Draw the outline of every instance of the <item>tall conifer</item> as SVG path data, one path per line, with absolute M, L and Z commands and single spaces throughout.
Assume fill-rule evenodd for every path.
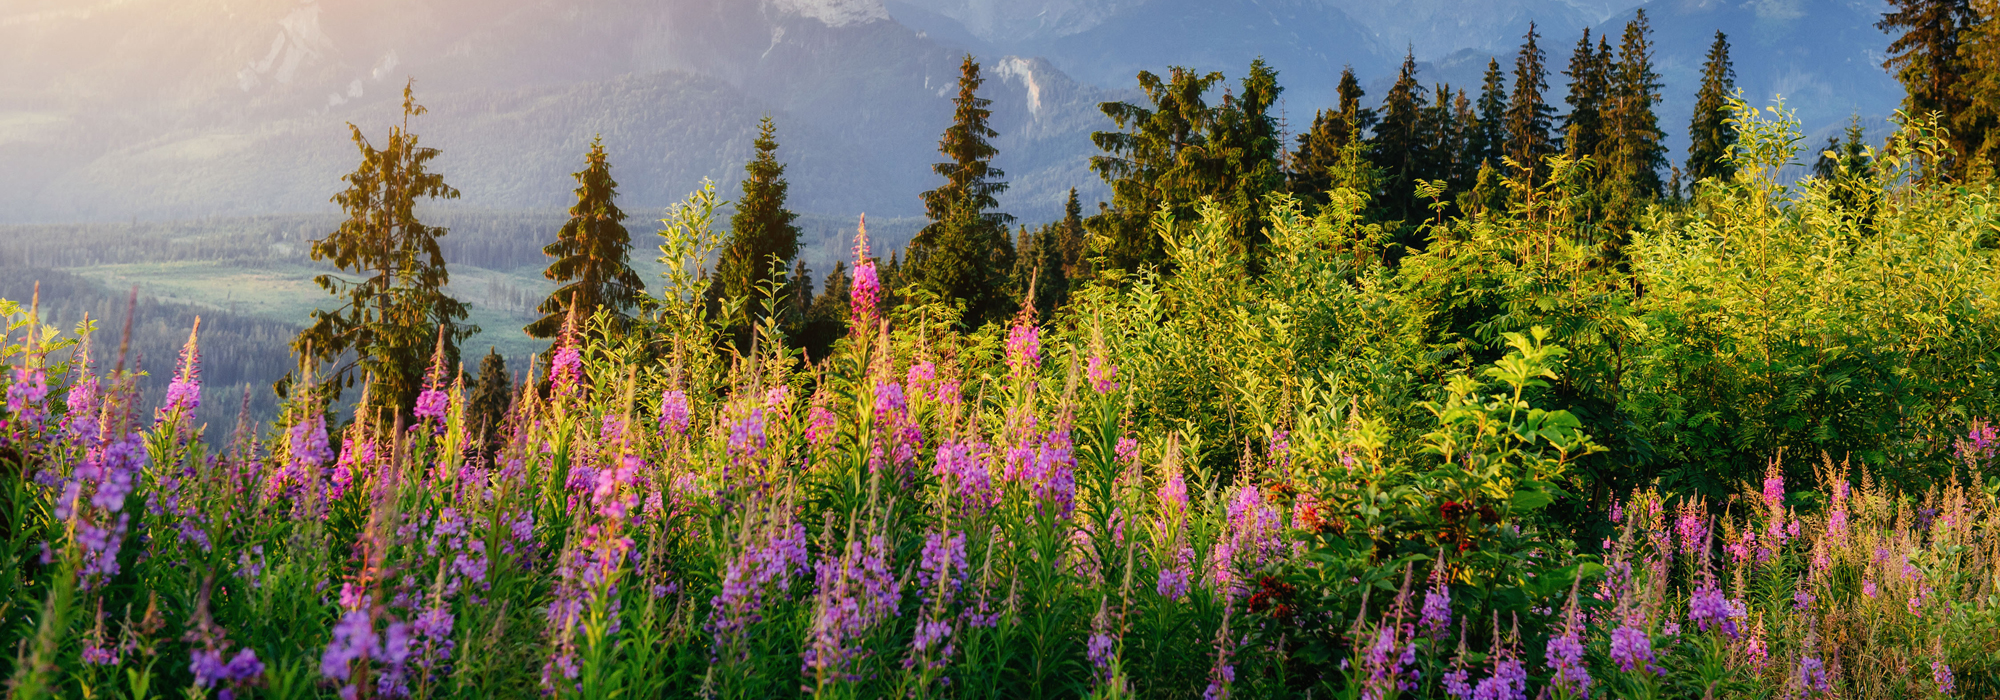
M 1661 82 L 1651 63 L 1652 54 L 1649 20 L 1641 8 L 1624 29 L 1617 61 L 1613 68 L 1605 121 L 1606 130 L 1600 168 L 1613 190 L 1606 196 L 1607 206 L 1618 219 L 1614 224 L 1621 226 L 1647 202 L 1661 196 L 1665 187 L 1660 173 L 1666 166 L 1664 136 L 1652 107 L 1660 100 Z
M 1374 147 L 1371 160 L 1381 172 L 1383 189 L 1379 198 L 1389 216 L 1406 221 L 1416 221 L 1427 217 L 1427 209 L 1416 199 L 1413 181 L 1426 175 L 1423 163 L 1431 144 L 1425 133 L 1424 115 L 1427 105 L 1423 88 L 1416 79 L 1417 67 L 1412 53 L 1407 53 L 1396 80 L 1385 97 L 1381 109 L 1381 119 L 1375 128 Z
M 1609 81 L 1608 70 L 1611 58 L 1608 51 L 1601 53 L 1593 46 L 1591 29 L 1586 28 L 1573 53 L 1566 75 L 1570 80 L 1565 101 L 1571 109 L 1564 119 L 1564 149 L 1575 157 L 1595 156 L 1603 136 L 1603 111 Z
M 1323 202 L 1326 193 L 1332 186 L 1332 172 L 1339 164 L 1347 145 L 1361 136 L 1374 122 L 1374 111 L 1360 106 L 1360 100 L 1366 94 L 1349 66 L 1344 69 L 1337 88 L 1338 106 L 1335 110 L 1319 110 L 1309 130 L 1297 136 L 1298 148 L 1292 154 L 1291 192 L 1306 201 Z
M 776 159 L 775 123 L 770 116 L 760 119 L 758 137 L 753 143 L 755 155 L 746 163 L 741 195 L 730 220 L 730 241 L 721 254 L 716 275 L 719 295 L 776 303 L 762 312 L 784 315 L 798 284 L 810 282 L 791 276 L 776 300 L 762 300 L 757 290 L 775 271 L 791 267 L 798 254 L 800 231 L 796 224 L 797 215 L 786 207 L 789 185 L 784 175 L 787 166 Z
M 312 311 L 313 323 L 292 341 L 294 352 L 317 363 L 335 363 L 331 371 L 314 373 L 334 387 L 351 386 L 358 380 L 372 380 L 369 392 L 379 404 L 412 409 L 433 349 L 441 336 L 448 364 L 457 364 L 457 343 L 479 331 L 477 326 L 464 324 L 468 307 L 444 292 L 450 276 L 438 241 L 448 230 L 422 223 L 414 214 L 420 199 L 456 199 L 460 193 L 427 168 L 439 150 L 421 146 L 417 135 L 409 131 L 409 118 L 427 112 L 413 100 L 413 82 L 404 89 L 402 125 L 392 128 L 384 147 L 377 149 L 351 122 L 348 128 L 363 161 L 356 171 L 342 177 L 350 187 L 332 198 L 348 216 L 334 232 L 312 242 L 311 258 L 329 262 L 345 272 L 362 277 L 352 281 L 328 273 L 315 277 L 316 285 L 347 302 L 337 309 Z
M 998 150 L 987 140 L 999 134 L 988 125 L 991 115 L 990 100 L 977 96 L 983 81 L 978 63 L 968 53 L 962 64 L 953 122 L 940 138 L 939 151 L 949 160 L 932 166 L 935 173 L 946 179 L 944 185 L 921 194 L 930 222 L 914 238 L 908 250 L 907 269 L 898 270 L 941 296 L 961 300 L 966 304 L 965 324 L 975 327 L 1007 316 L 1012 310 L 1011 296 L 1006 289 L 1015 253 L 1008 229 L 1014 217 L 993 211 L 998 205 L 997 196 L 1008 188 L 1002 171 L 990 165 Z
M 1877 24 L 1877 28 L 1896 37 L 1891 43 L 1883 66 L 1893 72 L 1906 89 L 1904 111 L 1915 118 L 1937 112 L 1943 114 L 1943 124 L 1950 126 L 1969 105 L 1967 86 L 1963 85 L 1966 65 L 1960 55 L 1960 46 L 1965 34 L 1979 20 L 1969 0 L 1889 0 L 1890 9 Z M 1953 131 L 1948 139 L 1960 154 L 1974 153 L 1983 135 Z
M 1533 173 L 1544 172 L 1543 158 L 1556 150 L 1549 134 L 1552 110 L 1545 102 L 1544 95 L 1547 88 L 1544 52 L 1537 45 L 1538 32 L 1532 22 L 1517 55 L 1513 78 L 1513 89 L 1505 116 L 1506 144 L 1505 153 L 1515 161 L 1516 166 Z
M 1707 55 L 1689 128 L 1690 144 L 1686 172 L 1691 183 L 1710 178 L 1727 178 L 1733 175 L 1734 168 L 1728 157 L 1735 147 L 1737 135 L 1735 129 L 1726 122 L 1730 117 L 1728 99 L 1735 91 L 1735 75 L 1729 54 L 1727 36 L 1718 29 Z
M 558 232 L 555 241 L 544 247 L 543 252 L 554 259 L 545 270 L 544 277 L 561 285 L 536 308 L 544 316 L 523 329 L 531 337 L 547 339 L 558 334 L 574 302 L 578 319 L 587 319 L 600 310 L 607 312 L 617 326 L 631 320 L 628 310 L 636 305 L 644 283 L 629 265 L 630 235 L 622 223 L 627 216 L 615 205 L 617 183 L 610 176 L 608 160 L 600 139 L 593 139 L 584 170 L 572 174 L 579 184 L 575 191 L 579 201 L 569 210 L 570 217 Z
M 1480 94 L 1477 104 L 1477 125 L 1470 138 L 1470 146 L 1478 162 L 1475 167 L 1487 165 L 1499 168 L 1501 156 L 1506 154 L 1505 146 L 1507 141 L 1506 114 L 1508 98 L 1504 75 L 1495 58 L 1490 60 L 1483 77 Z

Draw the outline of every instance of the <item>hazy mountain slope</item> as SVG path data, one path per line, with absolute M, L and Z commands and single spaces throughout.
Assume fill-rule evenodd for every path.
M 473 3 L 459 0 L 307 2 L 276 6 L 208 0 L 172 7 L 156 0 L 76 8 L 43 4 L 0 10 L 0 51 L 34 77 L 0 90 L 0 163 L 0 210 L 0 220 L 151 219 L 321 210 L 354 159 L 343 122 L 352 120 L 378 139 L 395 113 L 403 78 L 418 78 L 418 98 L 434 111 L 415 125 L 430 143 L 446 150 L 438 165 L 464 193 L 464 206 L 494 208 L 563 204 L 574 184 L 568 177 L 592 133 L 604 133 L 631 208 L 657 208 L 676 200 L 705 176 L 732 183 L 746 155 L 757 116 L 775 115 L 799 209 L 903 215 L 921 212 L 916 194 L 934 185 L 935 141 L 946 125 L 961 51 L 888 20 L 882 4 L 865 0 L 726 0 Z M 1094 106 L 1111 94 L 1075 85 L 1043 61 L 1017 61 L 988 83 L 1005 167 L 1019 182 L 1005 205 L 1032 218 L 1053 215 L 1066 188 L 1096 183 L 1085 170 L 1089 132 L 1103 126 Z M 92 42 L 91 52 L 57 49 Z

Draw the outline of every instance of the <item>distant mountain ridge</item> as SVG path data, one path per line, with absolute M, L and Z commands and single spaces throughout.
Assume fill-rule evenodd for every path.
M 13 69 L 0 99 L 0 221 L 128 220 L 323 212 L 354 160 L 344 121 L 379 139 L 394 118 L 402 80 L 413 75 L 430 114 L 413 125 L 426 142 L 444 149 L 437 166 L 465 195 L 455 206 L 481 210 L 564 207 L 587 140 L 604 135 L 627 210 L 647 219 L 709 177 L 730 189 L 747 157 L 755 119 L 775 115 L 796 209 L 833 215 L 922 213 L 916 194 L 935 185 L 936 139 L 948 122 L 958 59 L 971 50 L 984 62 L 1002 168 L 1013 185 L 1001 205 L 1027 222 L 1053 218 L 1070 186 L 1091 202 L 1106 195 L 1088 165 L 1091 132 L 1110 127 L 1096 104 L 1135 97 L 1131 74 L 1178 65 L 1223 71 L 1233 80 L 1259 55 L 1280 71 L 1286 120 L 1295 130 L 1332 100 L 1331 86 L 1344 65 L 1381 87 L 1406 49 L 1425 61 L 1422 79 L 1474 90 L 1488 54 L 1507 64 L 1528 20 L 1539 22 L 1552 67 L 1559 69 L 1584 25 L 1617 35 L 1635 0 L 1084 0 L 407 0 L 125 0 L 17 0 L 0 11 L 0 58 Z M 1811 129 L 1830 129 L 1853 114 L 1879 118 L 1893 108 L 1901 92 L 1877 64 L 1888 40 L 1869 26 L 1883 9 L 1880 0 L 1654 0 L 1648 3 L 1665 87 L 1660 123 L 1680 140 L 1707 38 L 1718 26 L 1732 35 L 1741 83 L 1753 102 L 1783 92 Z

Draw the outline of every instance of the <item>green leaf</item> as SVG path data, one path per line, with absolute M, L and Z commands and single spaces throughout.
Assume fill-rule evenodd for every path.
M 1520 511 L 1530 511 L 1542 508 L 1552 503 L 1554 499 L 1551 495 L 1544 491 L 1536 490 L 1518 490 L 1513 495 L 1511 502 L 1513 509 Z

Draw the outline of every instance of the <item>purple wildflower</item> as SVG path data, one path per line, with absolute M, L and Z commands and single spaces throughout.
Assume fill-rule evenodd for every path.
M 1808 693 L 1830 693 L 1832 689 L 1831 683 L 1826 671 L 1824 662 L 1816 656 L 1805 656 L 1800 658 L 1794 673 L 1793 678 L 1801 692 Z
M 836 417 L 833 412 L 824 406 L 816 404 L 810 409 L 808 419 L 807 438 L 809 442 L 815 445 L 823 444 L 834 436 L 836 421 Z
M 161 410 L 161 418 L 178 410 L 184 413 L 190 413 L 199 407 L 201 390 L 197 338 L 199 327 L 198 317 L 188 339 L 182 350 L 176 375 L 169 385 L 164 405 Z
M 1525 668 L 1520 660 L 1508 656 L 1496 660 L 1491 676 L 1480 681 L 1473 692 L 1474 700 L 1526 700 L 1527 675 Z
M 420 419 L 433 419 L 442 421 L 448 411 L 449 405 L 449 396 L 446 392 L 436 389 L 428 389 L 421 392 L 417 399 L 414 415 Z
M 1664 670 L 1656 665 L 1656 658 L 1651 646 L 1651 637 L 1644 630 L 1623 624 L 1611 633 L 1610 657 L 1626 672 L 1638 671 L 1642 673 L 1664 674 Z
M 1159 571 L 1156 587 L 1157 594 L 1166 599 L 1177 601 L 1181 600 L 1187 595 L 1190 585 L 1191 571 L 1185 563 L 1164 567 Z
M 1955 692 L 1955 681 L 1952 667 L 1940 660 L 1935 660 L 1930 663 L 1934 681 L 1937 685 L 1940 693 L 1947 696 Z
M 675 435 L 685 434 L 691 423 L 691 415 L 688 395 L 683 391 L 677 389 L 664 392 L 661 399 L 660 407 L 659 430 L 664 433 L 671 429 Z
M 1688 619 L 1696 624 L 1699 630 L 1706 632 L 1713 626 L 1719 627 L 1724 634 L 1733 639 L 1739 636 L 1735 620 L 1746 616 L 1744 604 L 1738 600 L 1726 598 L 1711 580 L 1704 580 L 1690 597 Z
M 1108 393 L 1117 389 L 1119 385 L 1114 380 L 1118 371 L 1117 367 L 1109 363 L 1107 359 L 1098 355 L 1093 355 L 1087 359 L 1086 368 L 1086 376 L 1092 387 L 1099 393 Z
M 990 445 L 976 441 L 947 441 L 937 448 L 934 470 L 941 479 L 948 479 L 953 488 L 952 495 L 962 509 L 982 511 L 999 503 L 999 493 L 993 487 L 989 463 Z
M 39 409 L 49 390 L 44 369 L 38 366 L 24 366 L 15 368 L 13 381 L 6 390 L 6 406 L 8 411 L 22 417 L 31 423 L 39 421 Z
M 574 345 L 566 344 L 555 353 L 551 363 L 551 379 L 555 393 L 561 394 L 569 393 L 579 387 L 583 380 L 583 364 L 580 351 Z
M 338 681 L 346 681 L 351 673 L 352 663 L 358 660 L 366 660 L 380 655 L 381 645 L 373 629 L 373 622 L 366 610 L 349 610 L 335 625 L 332 631 L 332 638 L 322 656 L 321 672 L 324 677 Z
M 817 593 L 812 636 L 802 658 L 802 672 L 824 683 L 840 680 L 854 681 L 861 678 L 852 672 L 851 664 L 867 652 L 858 642 L 870 631 L 896 613 L 900 595 L 899 584 L 889 566 L 885 540 L 877 534 L 866 541 L 851 541 L 841 556 L 823 558 L 816 566 Z
M 1040 370 L 1040 351 L 1039 328 L 1031 323 L 1023 320 L 1018 322 L 1010 329 L 1006 343 L 1006 362 L 1010 369 L 1016 376 L 1022 377 L 1031 376 Z
M 1426 593 L 1424 602 L 1421 608 L 1419 626 L 1425 631 L 1426 635 L 1434 639 L 1440 639 L 1450 630 L 1452 623 L 1451 602 L 1449 589 L 1440 581 L 1434 584 Z
M 1549 638 L 1544 656 L 1552 673 L 1551 684 L 1575 697 L 1587 698 L 1592 681 L 1584 657 L 1584 651 L 1576 624 L 1566 625 L 1562 634 Z M 1570 612 L 1574 620 L 1574 609 Z

